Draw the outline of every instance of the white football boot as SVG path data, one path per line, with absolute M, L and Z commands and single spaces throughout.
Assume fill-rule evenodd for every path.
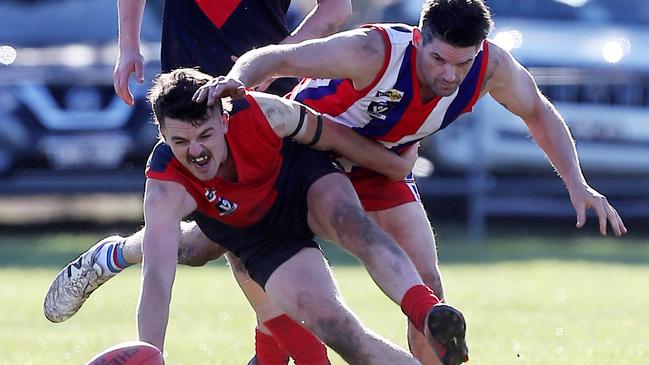
M 101 240 L 84 253 L 70 263 L 60 271 L 52 283 L 46 295 L 44 302 L 44 313 L 47 319 L 53 322 L 57 323 L 65 321 L 73 316 L 81 307 L 91 293 L 109 279 L 117 274 L 107 270 L 103 270 L 101 266 L 96 262 L 97 258 L 97 254 L 104 245 L 125 240 L 120 236 L 111 236 Z

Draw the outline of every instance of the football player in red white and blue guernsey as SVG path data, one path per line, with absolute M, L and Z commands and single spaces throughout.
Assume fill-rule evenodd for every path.
M 397 152 L 451 125 L 460 115 L 471 111 L 477 100 L 488 94 L 523 121 L 564 182 L 577 216 L 577 228 L 586 223 L 586 209 L 593 209 L 597 215 L 600 233 L 604 236 L 609 228 L 617 237 L 626 234 L 626 228 L 618 213 L 605 197 L 588 184 L 581 169 L 574 142 L 565 123 L 550 101 L 542 95 L 530 74 L 509 52 L 487 39 L 493 24 L 489 10 L 482 0 L 425 0 L 418 26 L 402 24 L 375 24 L 294 45 L 275 45 L 256 49 L 241 56 L 227 76 L 212 81 L 196 95 L 197 100 L 234 96 L 270 77 L 294 76 L 305 79 L 292 91 L 291 97 Z M 414 179 L 391 181 L 361 166 L 353 166 L 348 175 L 366 211 L 407 252 L 424 280 L 441 297 L 445 296 L 437 260 L 435 239 L 419 197 Z M 434 359 L 419 331 L 409 324 L 409 345 L 416 357 L 424 362 Z

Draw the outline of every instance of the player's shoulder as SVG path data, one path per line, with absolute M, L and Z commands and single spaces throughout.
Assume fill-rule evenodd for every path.
M 504 76 L 510 76 L 517 67 L 517 62 L 511 54 L 510 52 L 488 39 L 486 41 L 488 49 L 488 61 L 485 81 L 487 85 L 492 84 L 498 79 Z
M 161 140 L 154 146 L 147 163 L 147 170 L 159 172 L 164 172 L 167 168 L 168 164 L 172 161 L 174 157 L 173 152 L 170 146 L 165 143 Z

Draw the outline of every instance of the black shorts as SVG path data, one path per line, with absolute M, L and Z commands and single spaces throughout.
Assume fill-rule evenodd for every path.
M 226 225 L 199 213 L 195 214 L 193 217 L 205 235 L 215 242 L 225 247 L 240 258 L 252 279 L 264 287 L 269 277 L 278 267 L 304 248 L 309 247 L 319 248 L 313 233 L 308 225 L 308 217 L 307 194 L 310 187 L 316 180 L 330 173 L 340 173 L 328 153 L 311 149 L 287 139 L 282 149 L 283 163 L 275 187 L 278 194 L 275 202 L 267 214 L 254 225 L 244 228 L 238 228 Z

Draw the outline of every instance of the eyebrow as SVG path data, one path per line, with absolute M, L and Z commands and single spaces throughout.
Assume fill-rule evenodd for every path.
M 439 58 L 447 62 L 447 59 L 438 53 L 434 51 L 432 51 L 432 55 L 435 57 Z M 462 64 L 463 64 L 474 61 L 477 55 L 477 54 L 473 56 L 462 62 L 459 63 Z
M 205 134 L 209 132 L 213 132 L 214 131 L 214 127 L 209 127 L 207 128 L 199 134 L 199 136 L 203 136 Z M 171 140 L 174 141 L 178 142 L 179 141 L 184 141 L 187 139 L 179 136 L 171 136 Z

